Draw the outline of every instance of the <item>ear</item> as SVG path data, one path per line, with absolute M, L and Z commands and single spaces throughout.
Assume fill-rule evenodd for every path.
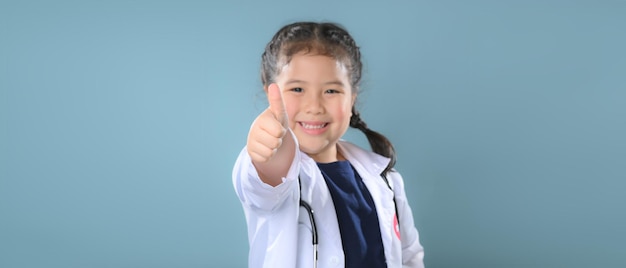
M 356 103 L 357 95 L 355 92 L 353 95 L 352 93 L 351 100 L 351 106 L 350 113 L 350 117 L 351 119 L 354 114 L 355 109 L 356 109 L 355 105 Z

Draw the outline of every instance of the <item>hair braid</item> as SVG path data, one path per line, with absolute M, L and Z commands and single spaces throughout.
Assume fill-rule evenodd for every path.
M 360 114 L 353 106 L 352 111 L 352 115 L 350 119 L 350 127 L 356 128 L 360 130 L 365 134 L 372 149 L 376 153 L 389 158 L 390 161 L 386 168 L 383 170 L 382 174 L 386 174 L 392 170 L 395 165 L 396 161 L 396 154 L 395 149 L 391 143 L 386 137 L 379 133 L 370 129 L 367 125 L 361 118 Z

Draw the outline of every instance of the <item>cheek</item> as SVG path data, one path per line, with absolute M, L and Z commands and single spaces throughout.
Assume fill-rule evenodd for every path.
M 289 125 L 291 128 L 295 127 L 295 115 L 297 114 L 298 108 L 298 104 L 293 101 L 292 101 L 285 99 L 285 107 L 288 117 L 289 121 Z
M 341 104 L 336 106 L 333 113 L 337 119 L 340 119 L 344 121 L 349 121 L 352 114 L 351 103 L 349 102 L 345 102 Z

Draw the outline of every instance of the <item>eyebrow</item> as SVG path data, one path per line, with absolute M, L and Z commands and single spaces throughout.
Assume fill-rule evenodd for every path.
M 293 84 L 299 84 L 297 83 L 304 84 L 308 84 L 306 81 L 294 79 L 293 79 L 286 81 L 286 85 Z M 331 85 L 344 86 L 344 85 L 341 81 L 337 80 L 332 80 L 334 81 L 331 81 L 323 83 L 323 85 Z

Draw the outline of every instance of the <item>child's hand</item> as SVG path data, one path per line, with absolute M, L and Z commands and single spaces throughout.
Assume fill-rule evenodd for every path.
M 254 164 L 269 162 L 277 153 L 283 142 L 283 138 L 287 132 L 288 124 L 288 118 L 285 106 L 282 99 L 282 94 L 276 84 L 270 84 L 267 91 L 269 107 L 256 118 L 250 129 L 247 142 L 247 150 Z

